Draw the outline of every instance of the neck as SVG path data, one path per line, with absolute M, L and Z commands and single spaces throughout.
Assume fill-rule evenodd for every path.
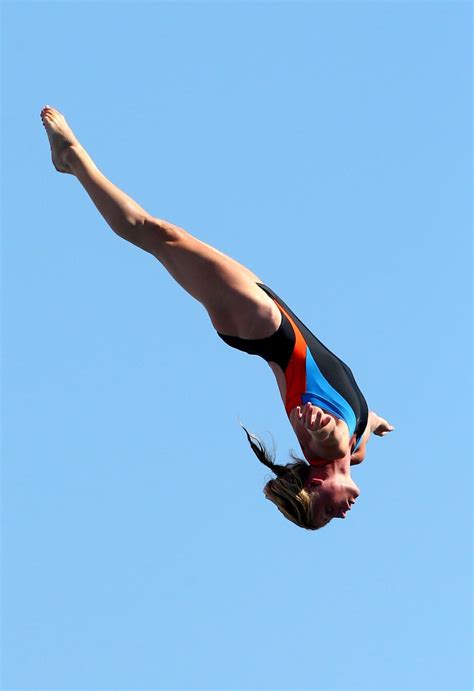
M 322 480 L 337 476 L 338 475 L 342 475 L 350 477 L 350 464 L 351 456 L 349 451 L 343 458 L 334 459 L 336 460 L 325 461 L 321 459 L 321 465 L 310 465 L 310 478 L 318 478 Z

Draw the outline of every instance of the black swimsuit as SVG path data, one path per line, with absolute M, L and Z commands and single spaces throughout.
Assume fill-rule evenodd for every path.
M 357 449 L 368 422 L 368 408 L 367 403 L 357 384 L 349 367 L 326 347 L 301 321 L 283 301 L 267 285 L 256 283 L 259 287 L 273 299 L 282 314 L 282 320 L 279 328 L 273 335 L 262 339 L 244 339 L 217 333 L 230 346 L 242 351 L 260 356 L 268 362 L 275 362 L 280 366 L 285 374 L 287 389 L 285 406 L 288 416 L 295 407 L 309 402 L 345 421 L 349 429 L 352 453 Z

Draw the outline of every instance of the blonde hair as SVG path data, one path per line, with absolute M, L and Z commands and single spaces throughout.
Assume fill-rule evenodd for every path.
M 258 459 L 276 475 L 276 479 L 269 480 L 264 487 L 264 493 L 266 498 L 274 503 L 282 514 L 289 520 L 300 527 L 310 530 L 315 530 L 322 525 L 314 525 L 312 497 L 304 486 L 310 466 L 306 461 L 297 457 L 291 453 L 294 462 L 283 465 L 276 464 L 263 443 L 257 436 L 249 432 L 239 421 L 246 434 L 251 447 Z

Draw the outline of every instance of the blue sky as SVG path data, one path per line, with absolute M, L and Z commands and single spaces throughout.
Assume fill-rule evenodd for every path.
M 471 195 L 470 4 L 462 2 L 206 3 L 20 2 L 3 4 L 3 307 L 2 648 L 4 689 L 104 689 L 459 690 L 470 688 L 471 594 L 471 451 L 466 434 L 471 422 L 470 259 Z M 273 434 L 280 463 L 298 446 L 265 361 L 228 348 L 215 334 L 202 307 L 175 284 L 157 261 L 112 234 L 74 178 L 54 172 L 38 112 L 46 102 L 62 110 L 101 170 L 150 212 L 178 224 L 254 269 L 354 372 L 371 408 L 396 425 L 392 436 L 370 440 L 366 461 L 353 472 L 362 494 L 349 517 L 317 532 L 303 531 L 283 518 L 261 491 L 268 474 L 251 453 L 237 417 L 270 445 Z

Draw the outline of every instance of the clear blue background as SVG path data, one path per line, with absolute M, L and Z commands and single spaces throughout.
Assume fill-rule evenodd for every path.
M 466 432 L 470 425 L 470 4 L 458 2 L 302 3 L 36 3 L 4 4 L 4 242 L 3 688 L 8 689 L 291 689 L 445 689 L 458 691 L 470 687 L 471 450 Z M 298 446 L 265 361 L 234 351 L 218 339 L 202 307 L 174 283 L 157 261 L 112 234 L 74 178 L 54 172 L 38 112 L 46 102 L 61 109 L 103 172 L 153 214 L 171 220 L 254 269 L 353 370 L 371 408 L 396 425 L 392 436 L 370 440 L 366 462 L 353 473 L 363 492 L 349 518 L 309 533 L 286 521 L 260 491 L 269 474 L 252 454 L 237 417 L 270 445 L 273 433 L 280 462 Z

